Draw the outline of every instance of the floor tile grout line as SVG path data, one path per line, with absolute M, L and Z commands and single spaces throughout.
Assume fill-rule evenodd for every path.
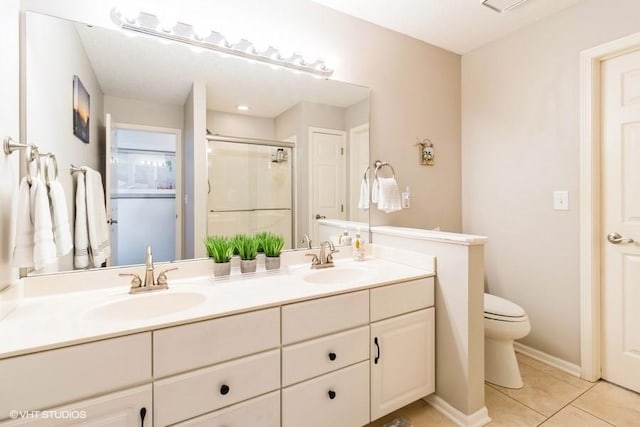
M 507 394 L 503 392 L 491 384 L 486 382 L 485 383 L 498 392 L 509 399 L 510 399 L 530 410 L 544 417 L 545 417 L 545 422 L 548 417 L 544 414 L 522 402 L 514 397 Z
M 561 370 L 553 366 L 549 365 L 544 362 L 539 361 L 528 356 L 524 355 L 526 357 L 536 362 L 544 365 L 551 369 L 549 371 L 541 369 L 537 367 L 532 364 L 527 363 L 519 359 L 518 358 L 518 362 L 526 365 L 531 368 L 549 375 L 558 380 L 568 384 L 577 388 L 582 388 L 568 381 L 564 378 L 561 378 L 562 375 L 557 375 L 554 371 L 559 371 L 566 375 L 572 375 L 567 372 Z M 572 378 L 583 381 L 590 384 L 589 389 L 598 383 L 592 383 L 589 381 L 585 380 L 580 377 L 576 377 L 572 376 Z
M 555 412 L 548 417 L 547 421 L 569 406 L 573 406 L 578 409 L 582 409 L 572 404 L 578 399 L 593 388 L 593 386 L 576 396 L 576 397 L 572 400 L 563 406 Z M 594 415 L 586 411 L 582 412 L 586 412 L 590 415 Z M 607 424 L 611 424 L 607 421 L 603 420 L 601 421 L 605 421 Z M 593 416 L 596 418 L 600 419 L 599 417 Z M 537 425 L 540 426 L 541 424 Z
M 592 413 L 587 410 L 572 404 L 575 402 L 571 402 L 573 403 L 569 404 L 578 410 L 587 414 L 595 418 L 600 420 L 609 425 L 613 427 L 617 426 L 616 425 L 612 423 L 612 422 Z

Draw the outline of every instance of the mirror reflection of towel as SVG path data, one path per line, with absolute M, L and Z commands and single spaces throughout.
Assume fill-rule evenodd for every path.
M 105 196 L 100 173 L 88 167 L 83 167 L 84 173 L 77 173 L 76 208 L 75 240 L 76 246 L 74 260 L 74 266 L 78 268 L 94 267 L 100 267 L 111 254 L 109 235 L 109 228 L 106 217 Z
M 359 198 L 358 208 L 360 209 L 367 210 L 369 209 L 369 180 L 368 178 L 364 178 L 361 183 Z

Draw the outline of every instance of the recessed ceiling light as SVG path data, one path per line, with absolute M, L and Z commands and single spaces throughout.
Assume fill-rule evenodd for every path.
M 497 12 L 501 13 L 507 11 L 516 7 L 522 4 L 528 0 L 483 0 L 482 3 L 485 6 Z
M 249 111 L 250 109 L 250 107 L 246 105 L 237 105 L 236 108 L 237 110 L 242 111 Z

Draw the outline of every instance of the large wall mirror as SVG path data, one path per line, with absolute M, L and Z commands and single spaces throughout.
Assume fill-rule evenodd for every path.
M 70 170 L 71 165 L 89 167 L 102 173 L 112 254 L 106 266 L 118 266 L 144 263 L 144 248 L 151 243 L 157 262 L 202 257 L 204 236 L 273 231 L 285 236 L 287 249 L 301 248 L 304 234 L 318 242 L 318 218 L 368 223 L 368 210 L 358 208 L 362 180 L 369 164 L 369 90 L 364 87 L 315 77 L 144 36 L 130 36 L 120 29 L 98 27 L 26 11 L 22 61 L 25 80 L 22 112 L 23 139 L 56 156 L 59 180 L 66 195 L 72 233 L 75 219 L 76 179 Z M 41 272 L 74 271 L 73 253 L 60 257 L 58 265 Z M 87 109 L 73 113 L 74 103 L 88 101 Z M 74 121 L 84 123 L 84 130 L 74 126 Z

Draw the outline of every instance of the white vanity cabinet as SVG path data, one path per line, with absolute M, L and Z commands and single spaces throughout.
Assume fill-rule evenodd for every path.
M 216 425 L 213 420 L 223 420 L 224 425 L 242 425 L 246 417 L 246 412 L 232 406 L 241 402 L 250 408 L 257 408 L 267 414 L 265 418 L 270 419 L 274 404 L 272 400 L 252 405 L 244 401 L 280 389 L 280 308 L 271 308 L 154 331 L 153 355 L 154 377 L 154 418 L 156 425 L 163 426 L 177 423 L 208 413 L 203 425 Z M 212 412 L 226 407 L 231 407 L 223 413 Z
M 302 301 L 243 311 L 236 314 L 107 339 L 2 359 L 0 365 L 0 426 L 27 425 L 37 427 L 86 426 L 131 427 L 176 426 L 239 427 L 243 426 L 288 427 L 362 426 L 434 391 L 434 279 L 430 277 L 320 297 L 311 296 Z M 42 411 L 40 417 L 9 419 L 11 410 Z
M 154 425 L 152 410 L 152 384 L 142 386 L 113 393 L 36 413 L 27 414 L 23 411 L 24 415 L 0 425 L 5 426 L 56 427 L 63 427 L 84 425 L 106 427 L 150 427 Z
M 405 405 L 435 392 L 435 316 L 433 288 L 433 279 L 429 278 L 373 289 L 371 292 L 371 419 L 375 420 Z
M 368 347 L 369 331 L 369 291 L 366 290 L 282 306 L 282 383 L 282 427 L 360 426 L 369 423 L 369 351 Z
M 151 381 L 151 332 L 132 335 L 51 350 L 0 360 L 0 418 L 9 418 L 13 411 L 31 412 L 32 417 L 18 417 L 2 425 L 24 425 L 43 426 L 88 424 L 94 421 L 102 425 L 141 426 L 137 413 L 143 407 L 148 408 L 146 418 L 151 419 L 151 386 L 146 390 L 132 389 L 131 394 L 109 393 Z M 66 410 L 70 408 L 87 411 L 84 418 L 74 419 L 55 409 Z M 42 414 L 36 419 L 36 411 L 53 410 Z M 90 396 L 100 396 L 98 400 L 85 400 Z M 152 423 L 145 421 L 145 427 Z

